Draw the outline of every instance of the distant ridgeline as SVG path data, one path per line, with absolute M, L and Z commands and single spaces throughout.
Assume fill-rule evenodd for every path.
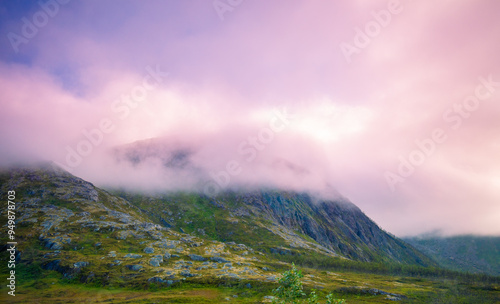
M 454 270 L 475 273 L 483 273 L 491 275 L 500 276 L 500 237 L 464 235 L 463 236 L 443 237 L 419 237 L 405 238 L 406 241 L 438 262 L 440 266 Z

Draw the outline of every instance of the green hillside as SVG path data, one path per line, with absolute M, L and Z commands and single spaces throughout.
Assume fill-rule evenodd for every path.
M 500 299 L 499 277 L 465 274 L 382 256 L 387 249 L 374 250 L 368 243 L 357 259 L 344 257 L 341 250 L 315 239 L 299 231 L 313 233 L 311 229 L 291 230 L 303 217 L 283 217 L 288 211 L 271 213 L 267 219 L 258 209 L 252 210 L 259 216 L 249 217 L 241 208 L 250 204 L 241 199 L 241 194 L 224 194 L 224 199 L 214 201 L 192 194 L 175 194 L 157 198 L 128 194 L 132 202 L 114 195 L 64 171 L 46 166 L 35 168 L 16 168 L 0 172 L 0 195 L 5 206 L 8 191 L 15 191 L 16 215 L 15 233 L 16 249 L 15 256 L 16 297 L 6 295 L 9 290 L 6 284 L 0 285 L 0 299 L 13 303 L 217 303 L 225 302 L 244 303 L 269 302 L 281 273 L 291 268 L 292 261 L 303 270 L 305 290 L 315 289 L 322 298 L 331 291 L 335 297 L 347 299 L 347 303 L 383 303 L 396 300 L 402 303 L 494 303 Z M 290 211 L 299 206 L 306 212 L 308 203 L 300 202 L 296 194 L 279 194 L 275 191 L 268 200 L 281 197 L 280 207 Z M 2 244 L 0 256 L 0 278 L 6 282 L 10 255 L 6 251 L 8 246 Z M 7 208 L 2 208 L 0 220 L 1 227 L 7 227 Z M 345 228 L 331 227 L 332 231 L 347 231 L 349 217 L 344 215 Z M 368 262 L 365 253 L 373 252 L 380 259 Z M 392 237 L 386 240 L 390 246 L 405 243 Z M 354 240 L 343 248 L 356 248 L 361 241 Z M 267 196 L 255 193 L 244 197 L 260 199 Z M 292 198 L 296 199 L 297 206 L 286 206 Z M 7 234 L 2 234 L 1 244 L 7 243 Z M 353 230 L 360 239 L 369 237 Z M 412 249 L 407 254 L 424 256 Z M 359 209 L 351 209 L 357 215 Z M 373 242 L 378 240 L 373 233 Z M 281 224 L 276 226 L 276 218 Z
M 229 241 L 246 244 L 268 253 L 301 254 L 308 250 L 334 257 L 338 256 L 361 261 L 380 262 L 391 262 L 429 266 L 436 266 L 433 261 L 409 245 L 383 231 L 358 208 L 348 201 L 328 201 L 317 199 L 308 194 L 270 190 L 247 192 L 227 192 L 211 198 L 197 194 L 180 193 L 151 196 L 121 192 L 116 193 L 138 207 L 158 224 L 177 229 L 199 236 L 225 242 Z
M 500 275 L 500 237 L 464 235 L 463 236 L 443 237 L 420 237 L 406 238 L 405 240 L 438 262 L 441 266 L 449 269 L 474 273 L 484 273 L 497 276 Z

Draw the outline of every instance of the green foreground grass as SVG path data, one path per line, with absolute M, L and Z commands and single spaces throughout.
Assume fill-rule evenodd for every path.
M 282 238 L 265 229 L 270 223 L 261 218 L 251 221 L 243 217 L 236 219 L 228 211 L 194 197 L 180 195 L 165 207 L 155 201 L 147 203 L 152 209 L 147 212 L 141 210 L 147 206 L 141 201 L 136 207 L 119 200 L 99 189 L 99 204 L 78 199 L 66 200 L 60 198 L 82 189 L 53 186 L 59 194 L 50 196 L 43 206 L 52 206 L 44 211 L 33 204 L 19 205 L 18 216 L 29 214 L 34 221 L 21 221 L 16 227 L 16 239 L 21 256 L 16 266 L 16 297 L 9 296 L 6 281 L 8 275 L 6 247 L 0 250 L 0 303 L 262 303 L 265 296 L 271 296 L 279 283 L 267 278 L 289 270 L 293 262 L 302 270 L 304 291 L 309 293 L 314 289 L 322 300 L 330 293 L 348 303 L 388 303 L 387 295 L 366 293 L 359 290 L 376 289 L 402 296 L 401 303 L 500 303 L 499 277 L 466 274 L 437 268 L 386 263 L 376 259 L 372 262 L 362 262 L 324 255 L 302 249 L 295 249 L 284 255 L 274 254 L 270 248 L 287 245 Z M 222 264 L 215 269 L 200 270 L 197 277 L 181 277 L 173 268 L 182 260 L 190 261 L 188 253 L 209 256 L 220 253 L 233 263 L 234 271 L 239 273 L 248 265 L 256 274 L 245 274 L 236 279 L 221 275 Z M 145 246 L 151 246 L 158 238 L 178 242 L 176 250 L 169 249 L 173 255 L 159 267 L 149 266 L 149 259 L 153 256 L 144 252 Z M 170 224 L 179 230 L 151 230 L 160 234 L 156 239 L 142 230 L 140 237 L 120 237 L 119 232 L 137 230 L 142 222 L 149 222 L 149 215 L 159 224 Z M 51 223 L 62 214 L 62 207 L 77 213 L 87 212 L 94 226 L 85 226 L 78 222 L 83 216 L 61 218 L 50 231 L 44 231 L 42 223 Z M 113 229 L 122 222 L 112 217 L 106 208 L 121 210 L 140 222 L 130 227 Z M 40 197 L 34 181 L 18 185 L 19 198 Z M 40 238 L 57 236 L 72 238 L 70 243 L 61 243 L 61 250 L 49 249 Z M 152 276 L 166 277 L 166 271 L 174 271 L 176 283 L 169 287 L 164 284 L 148 283 Z M 75 270 L 73 264 L 82 261 L 90 263 L 70 279 L 62 274 L 69 270 Z M 196 247 L 180 241 L 187 234 L 179 234 L 182 230 L 195 235 Z M 61 259 L 60 272 L 41 268 L 57 259 Z M 229 244 L 229 240 L 250 244 L 255 248 L 241 250 Z M 134 263 L 145 267 L 140 271 L 132 271 L 123 266 Z M 128 253 L 140 253 L 143 257 L 133 260 L 123 257 Z M 5 227 L 7 216 L 1 216 L 0 226 Z M 165 249 L 155 248 L 155 254 L 164 254 Z M 193 261 L 193 269 L 201 266 L 201 261 Z M 48 188 L 41 179 L 39 191 Z M 113 265 L 115 259 L 120 259 L 124 265 Z M 6 244 L 5 233 L 0 239 L 0 244 Z M 100 221 L 112 221 L 111 227 Z M 178 205 L 175 200 L 186 202 Z M 227 205 L 235 203 L 228 199 Z M 113 251 L 116 257 L 108 255 Z
M 272 295 L 277 283 L 252 281 L 249 289 L 247 281 L 229 280 L 206 278 L 202 280 L 190 279 L 169 287 L 165 287 L 153 284 L 131 287 L 107 286 L 103 287 L 96 284 L 84 284 L 78 281 L 65 279 L 60 273 L 53 271 L 37 271 L 36 265 L 29 266 L 20 264 L 17 270 L 17 285 L 15 298 L 6 294 L 8 290 L 4 284 L 0 287 L 1 298 L 11 303 L 219 303 L 223 302 L 240 303 L 262 303 L 265 296 Z M 366 288 L 376 288 L 390 293 L 401 294 L 407 297 L 397 303 L 500 303 L 500 287 L 498 283 L 480 282 L 470 282 L 455 278 L 405 276 L 344 271 L 329 271 L 302 267 L 304 290 L 308 293 L 314 288 L 322 300 L 331 291 L 335 297 L 346 299 L 346 303 L 388 303 L 386 296 L 342 291 L 342 288 L 356 286 Z M 313 278 L 315 285 L 310 284 Z M 2 273 L 6 273 L 6 269 L 2 269 Z

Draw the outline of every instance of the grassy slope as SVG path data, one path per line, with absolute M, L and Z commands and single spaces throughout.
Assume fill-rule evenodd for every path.
M 270 191 L 248 194 L 225 193 L 214 199 L 207 198 L 196 194 L 188 193 L 181 193 L 152 196 L 117 191 L 112 193 L 125 198 L 137 206 L 156 223 L 164 225 L 170 225 L 176 229 L 181 229 L 185 232 L 221 241 L 232 241 L 249 245 L 256 249 L 268 252 L 273 248 L 278 246 L 289 247 L 288 243 L 281 237 L 269 231 L 269 227 L 276 227 L 272 222 L 287 221 L 282 226 L 289 226 L 293 234 L 305 241 L 319 245 L 320 240 L 314 240 L 305 232 L 299 221 L 305 218 L 311 219 L 329 234 L 329 239 L 322 239 L 327 242 L 335 239 L 335 251 L 341 255 L 352 259 L 369 261 L 388 262 L 396 260 L 407 264 L 436 265 L 433 261 L 416 250 L 411 246 L 386 233 L 384 243 L 381 247 L 374 244 L 366 245 L 341 219 L 334 222 L 327 212 L 314 204 L 308 204 L 307 199 L 293 193 Z M 362 225 L 378 231 L 379 235 L 385 234 L 368 218 L 360 211 L 350 215 L 349 208 L 339 208 L 351 221 L 362 220 Z M 293 247 L 291 251 L 302 252 L 301 247 Z M 242 216 L 237 216 L 240 210 L 250 213 Z M 389 248 L 393 248 L 395 255 L 385 252 Z M 265 206 L 257 207 L 252 204 L 264 204 Z
M 225 302 L 228 296 L 233 303 L 260 303 L 265 295 L 270 295 L 275 285 L 270 283 L 257 284 L 253 283 L 252 288 L 248 288 L 236 281 L 232 282 L 213 282 L 206 284 L 201 284 L 194 282 L 187 282 L 170 288 L 159 288 L 153 285 L 142 288 L 99 287 L 91 284 L 81 284 L 67 281 L 58 273 L 51 271 L 48 275 L 33 277 L 20 283 L 14 303 L 36 302 L 41 303 L 146 303 L 158 302 L 179 303 L 218 303 Z M 328 292 L 333 291 L 337 297 L 346 299 L 348 303 L 387 303 L 386 297 L 382 295 L 349 294 L 338 291 L 341 287 L 360 286 L 368 288 L 376 288 L 393 293 L 403 294 L 409 297 L 399 303 L 498 303 L 500 299 L 500 289 L 498 285 L 478 283 L 465 283 L 459 280 L 436 278 L 421 278 L 363 273 L 343 272 L 345 271 L 329 272 L 306 268 L 302 270 L 306 275 L 303 281 L 308 292 L 313 288 L 319 289 L 319 294 L 324 296 Z M 313 287 L 307 282 L 314 278 L 316 282 Z M 3 295 L 7 291 L 3 287 L 0 291 Z
M 45 262 L 53 260 L 51 256 L 56 251 L 45 248 L 38 238 L 43 221 L 49 216 L 40 212 L 36 214 L 37 222 L 17 223 L 16 236 L 23 258 L 16 266 L 17 294 L 15 298 L 7 296 L 6 284 L 0 284 L 0 300 L 8 299 L 11 303 L 145 303 L 158 302 L 181 303 L 221 303 L 228 297 L 235 303 L 259 303 L 277 285 L 257 277 L 239 280 L 207 274 L 200 277 L 188 278 L 168 287 L 147 283 L 147 279 L 154 275 L 155 269 L 147 266 L 148 255 L 134 262 L 145 264 L 146 272 L 133 272 L 120 267 L 107 266 L 117 258 L 106 257 L 108 252 L 115 251 L 121 259 L 128 263 L 122 256 L 126 253 L 143 253 L 144 241 L 151 242 L 149 237 L 139 240 L 131 238 L 116 239 L 116 231 L 82 226 L 71 217 L 63 221 L 49 233 L 69 235 L 73 242 L 65 244 L 57 256 L 65 267 L 70 267 L 73 263 L 84 260 L 91 264 L 78 275 L 72 278 L 65 277 L 58 271 L 41 269 Z M 318 288 L 321 294 L 332 290 L 340 297 L 346 298 L 349 303 L 387 303 L 384 295 L 344 294 L 338 290 L 343 287 L 360 286 L 379 289 L 408 296 L 402 303 L 494 303 L 500 301 L 498 279 L 479 277 L 463 277 L 454 272 L 442 275 L 438 272 L 430 272 L 423 276 L 418 273 L 426 268 L 417 268 L 417 272 L 397 271 L 372 263 L 353 262 L 312 253 L 307 255 L 248 255 L 258 257 L 258 261 L 252 261 L 252 266 L 265 276 L 278 274 L 290 267 L 292 261 L 301 264 L 306 276 L 304 280 L 306 288 Z M 90 213 L 92 219 L 99 220 L 103 217 L 110 221 L 110 216 L 102 206 L 132 214 L 138 220 L 147 222 L 149 216 L 140 210 L 110 195 L 102 190 L 97 190 L 100 207 L 73 197 L 62 199 L 68 192 L 76 191 L 72 183 L 64 184 L 43 172 L 39 171 L 15 184 L 9 184 L 10 175 L 4 173 L 0 174 L 2 204 L 5 204 L 5 187 L 15 187 L 18 203 L 34 198 L 44 197 L 39 206 L 53 205 L 57 208 L 65 208 L 77 213 L 85 211 Z M 184 202 L 166 212 L 178 215 L 174 223 L 189 233 L 204 229 L 206 235 L 224 241 L 228 233 L 242 242 L 261 240 L 263 249 L 284 244 L 283 240 L 272 234 L 261 236 L 266 229 L 261 231 L 252 229 L 235 231 L 233 217 L 226 218 L 225 209 L 216 207 L 205 209 L 206 204 L 195 196 L 179 194 L 173 200 Z M 7 256 L 5 252 L 0 252 L 0 280 L 5 281 L 7 270 Z M 185 251 L 170 260 L 161 269 L 169 270 L 181 259 L 188 260 Z M 202 254 L 208 245 L 221 244 L 205 241 L 205 247 L 184 248 L 191 253 Z M 233 262 L 241 259 L 240 253 L 227 246 L 228 258 Z M 178 239 L 185 235 L 170 231 L 162 232 L 170 239 Z M 0 223 L 3 228 L 6 222 L 5 208 L 1 208 Z M 26 212 L 19 203 L 18 218 Z M 254 227 L 257 223 L 249 223 L 242 227 Z M 2 234 L 1 244 L 6 243 L 5 234 Z M 263 272 L 264 265 L 274 270 Z M 161 208 L 155 214 L 165 214 Z M 211 216 L 215 220 L 206 222 Z
M 406 240 L 436 260 L 442 266 L 450 269 L 475 273 L 486 273 L 492 275 L 500 275 L 500 237 L 476 236 L 469 236 L 465 236 L 416 238 L 408 238 Z
M 187 193 L 179 193 L 150 197 L 137 194 L 131 194 L 123 192 L 117 192 L 120 196 L 125 198 L 133 204 L 139 207 L 144 213 L 148 215 L 153 222 L 163 225 L 167 222 L 173 229 L 180 230 L 193 235 L 224 242 L 229 241 L 251 245 L 257 250 L 264 250 L 274 246 L 284 246 L 286 244 L 282 238 L 274 234 L 264 227 L 270 225 L 270 221 L 262 218 L 258 219 L 254 218 L 244 218 L 231 216 L 230 210 L 238 208 L 240 205 L 234 200 L 225 200 L 218 202 L 219 206 L 212 204 L 210 198 L 205 198 L 195 194 Z

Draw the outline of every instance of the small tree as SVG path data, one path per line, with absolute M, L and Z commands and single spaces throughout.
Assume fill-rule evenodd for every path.
M 308 299 L 307 300 L 307 304 L 318 304 L 319 302 L 319 297 L 316 293 L 315 290 L 312 290 L 310 294 Z
M 281 304 L 298 303 L 296 300 L 301 298 L 306 295 L 303 291 L 302 283 L 300 279 L 303 277 L 301 271 L 297 269 L 292 262 L 292 269 L 284 272 L 279 280 L 279 287 L 272 291 L 279 300 L 280 301 L 273 301 L 273 303 Z
M 304 303 L 303 299 L 307 295 L 303 292 L 303 288 L 301 280 L 303 276 L 301 271 L 297 269 L 292 262 L 292 269 L 284 272 L 280 278 L 278 282 L 279 284 L 278 288 L 274 289 L 273 292 L 276 298 L 273 300 L 273 304 L 289 304 Z M 326 296 L 326 304 L 346 304 L 345 300 L 341 299 L 335 299 L 331 293 Z M 314 289 L 310 294 L 305 303 L 312 304 L 319 304 L 319 298 Z
M 328 304 L 346 304 L 346 301 L 343 299 L 335 299 L 333 295 L 331 293 L 327 295 L 326 298 L 327 301 L 325 302 Z

